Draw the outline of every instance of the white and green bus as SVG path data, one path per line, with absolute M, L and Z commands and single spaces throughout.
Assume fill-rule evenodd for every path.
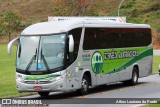
M 12 40 L 8 45 L 8 53 L 11 54 L 11 47 L 14 42 L 18 40 L 18 44 L 16 60 L 16 87 L 19 92 L 38 92 L 42 96 L 48 96 L 50 92 L 60 91 L 64 92 L 78 90 L 76 91 L 82 94 L 87 94 L 90 87 L 116 82 L 123 82 L 124 84 L 133 85 L 137 84 L 138 78 L 145 77 L 151 74 L 152 70 L 152 62 L 153 52 L 151 36 L 151 29 L 149 25 L 143 24 L 137 24 L 116 22 L 111 20 L 105 20 L 105 18 L 82 18 L 67 18 L 64 21 L 63 19 L 35 24 L 28 27 L 23 30 L 20 37 Z

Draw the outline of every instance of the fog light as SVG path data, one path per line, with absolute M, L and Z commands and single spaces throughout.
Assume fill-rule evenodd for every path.
M 60 85 L 60 88 L 64 87 L 62 86 L 64 85 Z
M 63 88 L 63 85 L 61 84 L 59 85 L 57 85 L 56 88 L 59 89 Z

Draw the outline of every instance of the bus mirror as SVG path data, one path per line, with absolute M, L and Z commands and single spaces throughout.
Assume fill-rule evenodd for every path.
M 73 52 L 74 50 L 74 42 L 73 35 L 69 35 L 69 52 Z
M 11 53 L 11 49 L 13 44 L 18 40 L 19 40 L 19 37 L 18 37 L 14 39 L 8 43 L 8 47 L 7 48 L 9 56 Z

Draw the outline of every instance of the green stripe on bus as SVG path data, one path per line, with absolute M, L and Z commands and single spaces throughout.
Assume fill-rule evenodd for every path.
M 59 75 L 33 75 L 35 76 L 31 75 L 29 76 L 25 76 L 27 77 L 23 80 L 39 80 L 51 78 L 55 78 L 61 76 Z
M 149 49 L 141 53 L 137 56 L 133 58 L 121 66 L 117 68 L 113 71 L 107 73 L 105 74 L 115 73 L 120 71 L 123 70 L 123 69 L 128 67 L 136 62 L 141 59 L 145 58 L 145 57 L 153 55 L 153 49 Z

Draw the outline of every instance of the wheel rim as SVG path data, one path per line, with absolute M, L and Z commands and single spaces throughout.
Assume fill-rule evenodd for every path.
M 88 83 L 86 79 L 83 79 L 82 84 L 82 89 L 86 92 L 88 88 Z

